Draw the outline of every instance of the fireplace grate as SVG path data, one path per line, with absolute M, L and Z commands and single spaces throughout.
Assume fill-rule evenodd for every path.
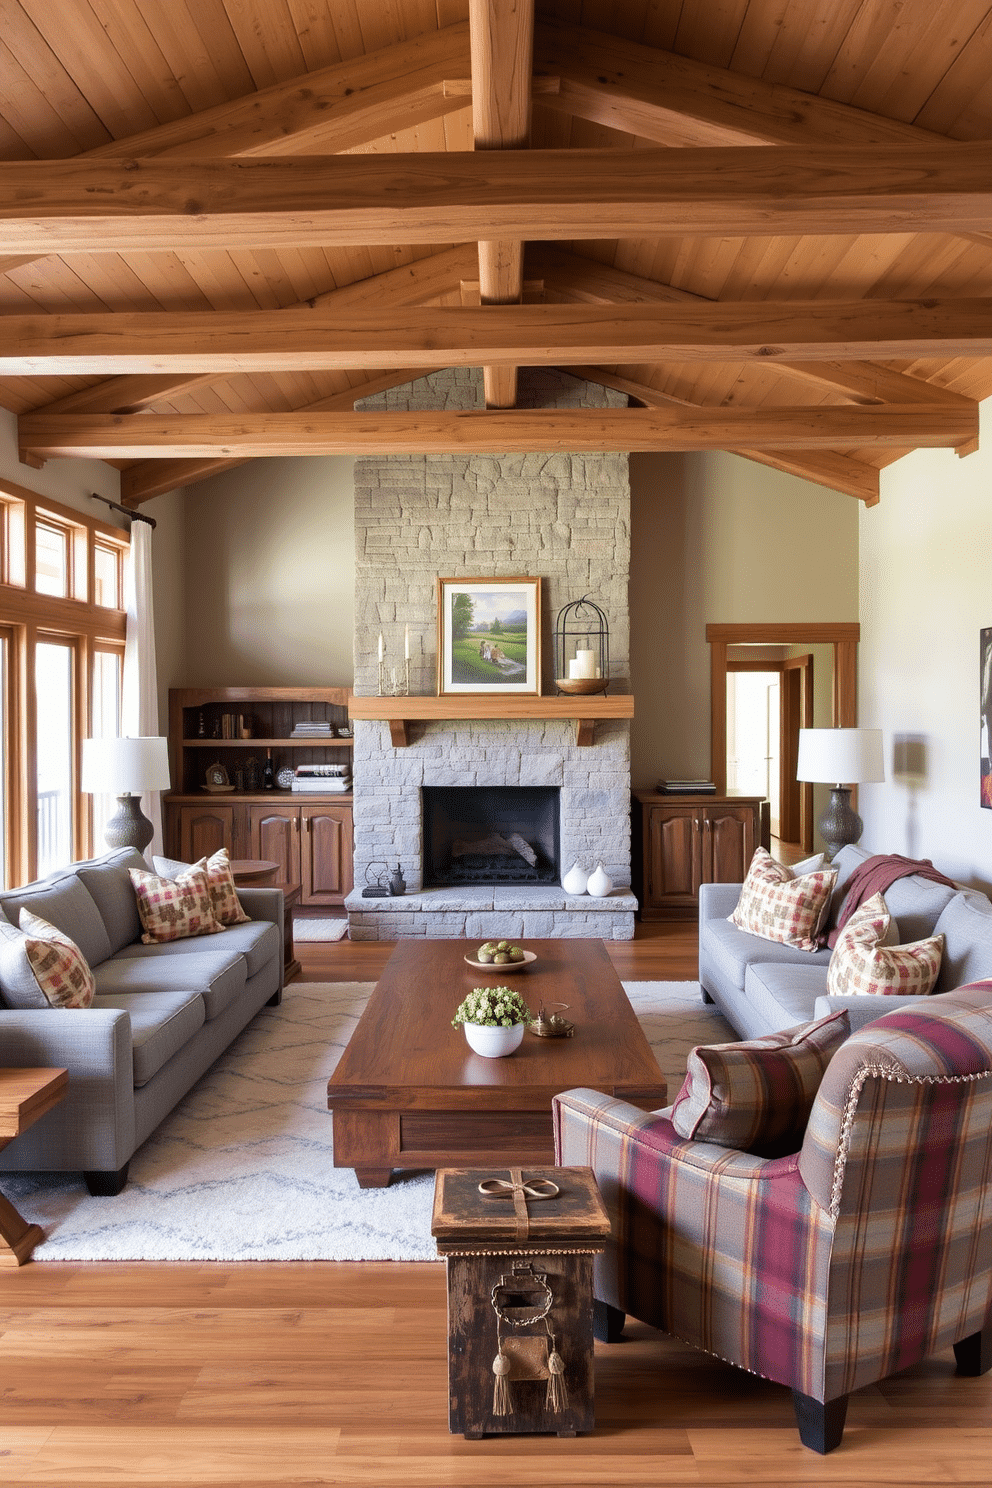
M 510 883 L 515 884 L 552 884 L 557 882 L 552 867 L 539 861 L 533 868 L 519 857 L 510 860 L 504 855 L 463 854 L 434 873 L 434 881 L 440 886 L 464 886 L 476 884 Z

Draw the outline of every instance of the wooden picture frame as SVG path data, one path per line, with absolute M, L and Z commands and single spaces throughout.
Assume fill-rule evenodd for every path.
M 541 579 L 532 577 L 437 578 L 438 653 L 438 695 L 541 695 Z

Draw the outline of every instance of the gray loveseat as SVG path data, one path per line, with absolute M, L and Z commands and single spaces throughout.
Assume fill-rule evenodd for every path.
M 919 1006 L 919 998 L 887 995 L 837 998 L 826 995 L 829 948 L 812 953 L 762 939 L 739 929 L 728 919 L 739 900 L 742 884 L 703 884 L 700 889 L 699 976 L 705 1000 L 716 1003 L 742 1037 L 752 1038 L 818 1018 L 840 1007 L 848 1009 L 853 1030 L 902 1005 Z M 956 890 L 913 874 L 894 882 L 883 897 L 898 926 L 901 944 L 940 933 L 946 937 L 943 958 L 935 995 L 992 976 L 992 905 L 982 892 L 962 887 Z M 844 886 L 854 869 L 871 855 L 852 844 L 839 850 L 832 864 L 839 872 L 831 910 L 832 924 L 844 897 Z
M 124 1186 L 131 1156 L 264 1004 L 280 1001 L 283 982 L 283 891 L 272 888 L 238 889 L 238 897 L 251 920 L 205 937 L 145 946 L 128 868 L 148 866 L 138 853 L 124 848 L 73 866 L 38 882 L 0 893 L 0 938 L 10 938 L 22 905 L 70 936 L 81 949 L 95 975 L 96 993 L 93 1007 L 73 1009 L 30 1005 L 31 987 L 0 983 L 0 1061 L 6 1067 L 65 1067 L 69 1072 L 68 1096 L 0 1154 L 0 1170 L 83 1171 L 91 1194 L 114 1195 Z

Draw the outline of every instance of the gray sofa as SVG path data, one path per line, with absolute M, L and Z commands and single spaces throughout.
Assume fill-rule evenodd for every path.
M 850 1014 L 852 1031 L 905 1004 L 918 1006 L 919 998 L 886 995 L 839 998 L 827 996 L 828 949 L 811 953 L 765 940 L 739 929 L 728 919 L 739 900 L 742 884 L 703 884 L 700 889 L 699 974 L 705 1000 L 716 1003 L 742 1037 L 755 1037 L 817 1018 L 843 1006 Z M 992 905 L 982 892 L 964 887 L 953 889 L 914 874 L 893 883 L 883 897 L 898 926 L 901 944 L 939 933 L 946 937 L 936 995 L 976 980 L 992 977 Z M 831 923 L 835 922 L 851 872 L 871 855 L 855 844 L 840 849 L 833 862 L 839 873 L 831 908 Z
M 91 1194 L 114 1195 L 125 1185 L 129 1158 L 264 1004 L 280 1001 L 283 982 L 283 897 L 280 888 L 238 889 L 238 895 L 251 920 L 205 937 L 145 946 L 128 868 L 149 866 L 138 853 L 124 848 L 73 866 L 41 881 L 0 893 L 0 938 L 10 938 L 22 905 L 73 938 L 95 974 L 96 994 L 92 1008 L 25 1007 L 31 988 L 0 984 L 0 1061 L 6 1067 L 65 1067 L 69 1072 L 68 1096 L 0 1154 L 0 1170 L 83 1171 Z

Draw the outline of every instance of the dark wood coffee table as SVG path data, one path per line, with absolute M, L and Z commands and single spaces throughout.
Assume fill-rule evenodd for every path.
M 525 970 L 508 974 L 495 967 L 486 974 L 465 964 L 464 956 L 478 945 L 460 940 L 405 941 L 395 949 L 328 1086 L 328 1105 L 333 1114 L 334 1166 L 353 1167 L 361 1187 L 387 1186 L 393 1168 L 542 1166 L 553 1161 L 552 1096 L 573 1087 L 588 1086 L 650 1110 L 666 1104 L 666 1083 L 601 940 L 564 939 L 523 943 L 538 956 Z M 464 996 L 476 986 L 504 984 L 518 988 L 536 1015 L 542 999 L 549 1014 L 565 1002 L 576 1033 L 569 1039 L 545 1039 L 527 1033 L 519 1050 L 508 1058 L 490 1059 L 474 1054 L 450 1019 Z

